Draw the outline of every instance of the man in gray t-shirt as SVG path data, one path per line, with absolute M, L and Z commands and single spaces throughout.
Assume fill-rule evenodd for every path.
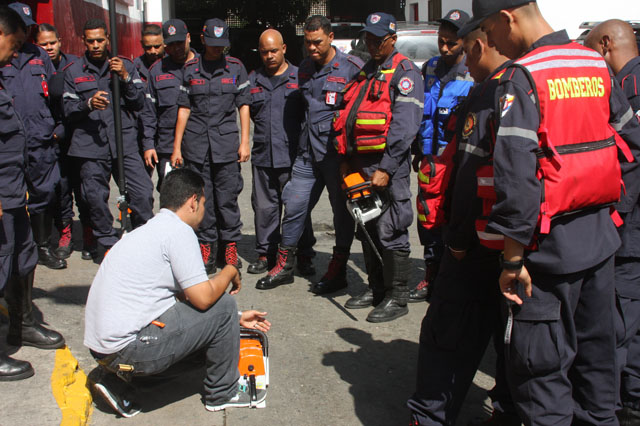
M 149 375 L 159 373 L 186 356 L 202 348 L 206 348 L 207 370 L 204 382 L 206 408 L 210 411 L 218 411 L 228 407 L 249 406 L 250 398 L 238 385 L 239 325 L 267 332 L 270 326 L 264 312 L 245 311 L 239 317 L 234 297 L 241 287 L 239 270 L 229 264 L 210 280 L 206 274 L 195 232 L 204 215 L 204 183 L 198 175 L 188 170 L 174 170 L 164 180 L 160 196 L 161 211 L 143 226 L 128 234 L 113 247 L 102 263 L 91 286 L 86 306 L 84 343 L 102 367 L 104 374 L 94 387 L 121 416 L 130 417 L 140 412 L 129 400 L 125 381 L 136 375 Z M 229 295 L 225 293 L 230 283 L 232 287 Z

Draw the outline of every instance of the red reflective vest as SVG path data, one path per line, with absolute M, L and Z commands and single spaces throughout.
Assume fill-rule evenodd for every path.
M 348 83 L 344 90 L 343 100 L 346 108 L 335 112 L 333 126 L 335 138 L 335 146 L 339 154 L 351 154 L 354 150 L 359 153 L 383 153 L 386 146 L 386 140 L 392 117 L 392 104 L 390 95 L 391 87 L 390 83 L 397 67 L 404 61 L 410 61 L 399 52 L 393 56 L 391 69 L 382 69 L 368 78 L 365 72 L 361 71 L 357 78 Z M 405 69 L 410 69 L 409 63 Z
M 531 76 L 540 117 L 540 125 L 537 133 L 539 148 L 536 153 L 538 166 L 537 176 L 542 186 L 542 196 L 538 221 L 538 234 L 548 234 L 553 218 L 595 207 L 612 205 L 619 200 L 622 184 L 617 148 L 621 150 L 629 162 L 633 160 L 629 148 L 609 124 L 610 108 L 611 78 L 605 62 L 599 54 L 576 43 L 561 46 L 547 46 L 536 49 L 515 62 L 516 66 L 525 68 L 527 73 Z M 476 230 L 481 243 L 490 248 L 503 249 L 503 236 L 486 232 L 487 221 L 496 198 L 493 183 L 493 165 L 487 165 L 477 170 L 478 184 L 478 196 L 483 199 L 483 216 L 476 221 Z M 508 111 L 510 99 L 508 93 L 501 101 L 501 108 Z M 500 129 L 513 134 L 523 130 L 516 127 L 509 129 Z M 510 78 L 511 73 L 508 69 L 503 78 Z M 617 223 L 620 217 L 612 215 Z

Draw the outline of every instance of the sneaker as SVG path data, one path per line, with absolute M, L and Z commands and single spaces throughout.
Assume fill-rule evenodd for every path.
M 126 397 L 128 385 L 122 381 L 113 373 L 105 373 L 100 380 L 96 383 L 94 385 L 96 392 L 101 395 L 104 400 L 119 414 L 123 417 L 128 418 L 132 417 L 139 413 L 140 409 Z
M 245 386 L 239 386 L 236 395 L 226 402 L 218 403 L 211 403 L 207 402 L 205 406 L 206 410 L 214 412 L 220 411 L 229 408 L 235 407 L 239 408 L 244 407 L 249 407 L 251 404 L 251 397 L 248 388 Z M 258 403 L 263 401 L 267 393 L 262 393 L 262 400 L 255 402 Z

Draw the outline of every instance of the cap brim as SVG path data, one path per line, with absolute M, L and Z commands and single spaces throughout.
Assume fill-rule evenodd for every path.
M 458 38 L 463 38 L 478 28 L 479 28 L 480 24 L 487 18 L 485 17 L 481 18 L 473 18 L 470 20 L 458 30 L 457 34 Z
M 164 38 L 164 44 L 169 44 L 175 42 L 181 42 L 186 40 L 186 34 L 182 35 L 176 35 L 178 34 L 170 36 Z
M 379 37 L 383 37 L 389 34 L 393 34 L 396 32 L 391 32 L 388 30 L 384 30 L 383 28 L 377 27 L 366 27 L 361 30 L 360 29 L 360 34 L 367 32 L 372 34 L 375 36 Z
M 37 24 L 33 19 L 29 17 L 22 16 L 21 15 L 22 19 L 27 27 L 34 25 L 38 25 Z
M 228 39 L 224 38 L 219 38 L 204 36 L 205 43 L 207 46 L 214 47 L 226 47 L 230 46 L 230 43 Z

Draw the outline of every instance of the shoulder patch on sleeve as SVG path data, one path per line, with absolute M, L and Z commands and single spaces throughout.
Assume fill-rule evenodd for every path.
M 501 111 L 501 117 L 505 117 L 505 116 L 509 111 L 513 105 L 516 96 L 508 93 L 504 95 L 499 99 L 499 100 Z
M 399 81 L 397 86 L 399 91 L 404 95 L 408 95 L 410 93 L 414 90 L 415 84 L 413 80 L 408 77 L 404 77 Z

